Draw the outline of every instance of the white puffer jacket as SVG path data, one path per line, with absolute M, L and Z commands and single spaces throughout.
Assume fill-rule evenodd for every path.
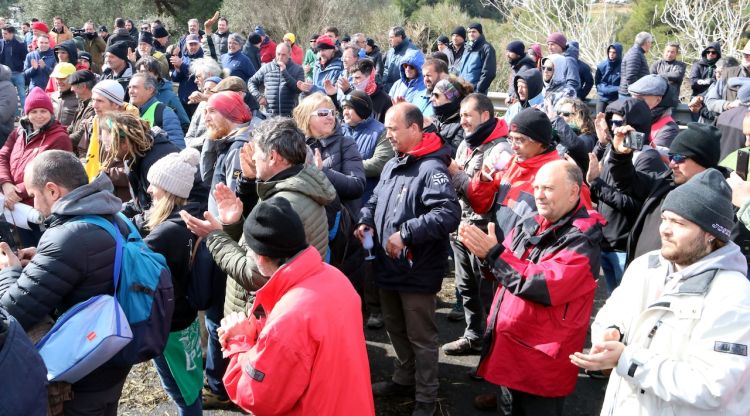
M 682 271 L 675 272 L 672 265 L 655 250 L 636 259 L 626 271 L 621 284 L 599 312 L 592 326 L 592 340 L 600 340 L 604 330 L 612 326 L 619 328 L 626 346 L 610 378 L 601 415 L 750 415 L 750 360 L 747 355 L 750 342 L 750 282 L 746 279 L 747 263 L 738 246 L 730 242 Z

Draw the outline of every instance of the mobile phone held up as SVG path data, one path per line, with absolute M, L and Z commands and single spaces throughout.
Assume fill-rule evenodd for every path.
M 748 165 L 750 161 L 750 151 L 747 149 L 740 149 L 737 153 L 737 158 L 735 170 L 736 174 L 746 181 L 748 172 Z
M 625 137 L 623 142 L 623 146 L 630 149 L 635 150 L 641 150 L 643 146 L 645 138 L 645 134 L 641 132 L 631 131 Z

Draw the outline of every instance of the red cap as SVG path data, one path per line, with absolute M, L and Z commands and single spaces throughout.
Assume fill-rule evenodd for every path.
M 319 36 L 316 41 L 316 46 L 320 49 L 333 49 L 335 48 L 335 44 L 332 38 L 328 37 L 330 36 L 322 35 L 324 36 Z
M 245 123 L 251 120 L 252 116 L 247 106 L 239 93 L 232 91 L 223 91 L 214 94 L 210 97 L 206 105 L 215 109 L 224 117 L 234 123 Z
M 44 23 L 40 21 L 36 22 L 35 22 L 31 24 L 32 29 L 41 31 L 47 33 L 49 32 L 49 30 L 48 26 Z

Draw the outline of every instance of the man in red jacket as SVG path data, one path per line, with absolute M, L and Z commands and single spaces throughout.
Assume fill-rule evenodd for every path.
M 374 416 L 374 404 L 370 384 L 370 372 L 363 331 L 359 297 L 347 278 L 335 268 L 323 262 L 317 250 L 306 242 L 303 224 L 287 199 L 276 197 L 258 204 L 249 215 L 244 225 L 244 238 L 261 274 L 271 278 L 257 293 L 248 319 L 243 313 L 234 313 L 224 318 L 218 331 L 223 350 L 230 359 L 223 381 L 230 399 L 244 409 L 258 415 L 355 415 Z
M 497 242 L 494 223 L 489 223 L 487 234 L 472 224 L 461 225 L 458 238 L 474 255 L 483 260 L 482 269 L 486 276 L 496 280 L 499 284 L 488 319 L 483 354 L 477 373 L 488 381 L 508 388 L 512 397 L 512 414 L 531 415 L 562 415 L 564 400 L 575 388 L 578 372 L 567 356 L 583 347 L 594 299 L 599 262 L 601 231 L 601 218 L 597 212 L 588 213 L 581 196 L 583 178 L 579 168 L 564 161 L 552 161 L 540 168 L 533 182 L 533 192 L 537 212 L 524 218 L 507 236 L 502 244 Z

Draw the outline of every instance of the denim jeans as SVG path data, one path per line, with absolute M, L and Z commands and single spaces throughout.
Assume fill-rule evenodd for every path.
M 451 240 L 455 269 L 455 280 L 456 288 L 461 297 L 466 324 L 463 336 L 469 340 L 474 342 L 482 339 L 487 314 L 491 306 L 494 293 L 493 282 L 483 278 L 479 266 L 479 262 L 475 256 L 469 252 L 463 244 L 457 241 Z
M 20 109 L 23 109 L 25 101 L 26 94 L 25 77 L 22 72 L 13 72 L 11 76 L 11 80 L 16 88 L 18 93 L 20 106 L 16 114 L 20 116 Z
M 229 360 L 223 358 L 218 336 L 217 331 L 223 314 L 217 316 L 215 313 L 208 313 L 215 308 L 223 309 L 223 301 L 218 305 L 214 305 L 206 312 L 205 321 L 208 334 L 208 342 L 206 354 L 205 370 L 208 387 L 212 392 L 222 397 L 229 398 L 222 380 Z
M 154 364 L 164 389 L 178 408 L 178 414 L 181 416 L 197 416 L 202 415 L 202 400 L 199 394 L 198 398 L 191 404 L 189 406 L 185 403 L 181 393 L 172 375 L 164 355 L 161 355 L 153 359 Z
M 609 293 L 611 294 L 614 289 L 620 284 L 624 271 L 626 259 L 626 253 L 614 251 L 601 251 L 601 266 L 603 270 Z

